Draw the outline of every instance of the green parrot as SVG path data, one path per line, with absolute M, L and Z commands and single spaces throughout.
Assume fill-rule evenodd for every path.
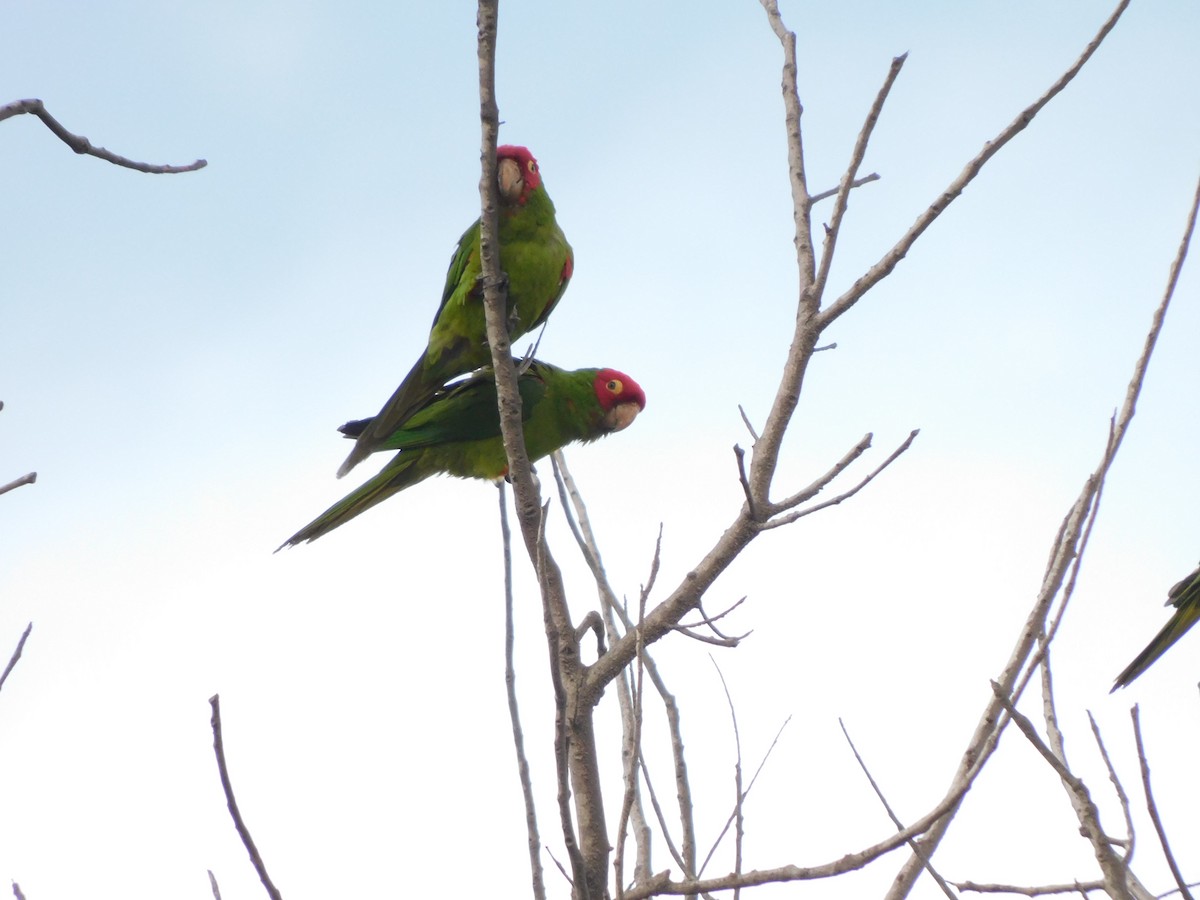
M 1167 605 L 1172 605 L 1177 609 L 1168 622 L 1145 649 L 1118 675 L 1110 693 L 1128 685 L 1148 668 L 1200 619 L 1200 567 L 1169 589 Z
M 505 145 L 496 149 L 500 207 L 498 220 L 501 270 L 507 275 L 507 306 L 510 337 L 514 340 L 544 323 L 560 299 L 573 272 L 573 252 L 555 218 L 555 208 L 544 187 L 535 157 L 525 147 Z M 461 237 L 449 266 L 441 302 L 431 328 L 427 348 L 383 407 L 356 438 L 356 444 L 337 472 L 339 479 L 374 451 L 391 448 L 390 440 L 401 424 L 451 379 L 490 364 L 480 279 L 480 223 L 477 219 Z
M 501 439 L 496 386 L 490 369 L 445 389 L 411 415 L 381 443 L 381 448 L 400 451 L 380 472 L 285 541 L 281 547 L 313 541 L 390 496 L 439 472 L 463 478 L 499 479 L 507 474 L 507 460 Z M 589 442 L 627 427 L 645 407 L 645 393 L 633 379 L 611 368 L 566 371 L 534 359 L 518 379 L 528 457 L 533 462 L 574 441 Z M 354 439 L 373 424 L 373 419 L 350 421 L 339 430 Z

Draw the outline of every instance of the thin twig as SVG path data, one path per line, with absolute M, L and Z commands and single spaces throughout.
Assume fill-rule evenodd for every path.
M 1037 897 L 1058 894 L 1076 893 L 1084 895 L 1091 892 L 1105 890 L 1103 881 L 1083 882 L 1075 882 L 1067 884 L 1039 886 L 1035 887 L 1001 884 L 981 884 L 968 881 L 955 883 L 955 887 L 964 892 L 1016 894 L 1031 897 Z
M 710 655 L 710 659 L 717 671 L 726 699 L 731 718 L 736 751 L 735 768 L 735 803 L 733 815 L 735 823 L 734 875 L 739 877 L 742 873 L 744 826 L 743 804 L 745 797 L 742 785 L 742 757 L 739 731 L 734 704 L 722 671 L 714 658 Z M 735 900 L 740 897 L 741 884 L 735 884 L 733 890 Z
M 735 444 L 733 448 L 737 462 L 737 466 L 739 475 L 739 480 L 744 492 L 750 519 L 755 522 L 759 522 L 759 517 L 751 490 L 749 481 L 747 477 L 744 459 L 745 452 L 740 445 Z
M 1104 875 L 1107 889 L 1112 897 L 1131 896 L 1127 880 L 1128 870 L 1124 861 L 1116 854 L 1113 844 L 1100 823 L 1098 810 L 1081 778 L 1071 783 L 1063 782 L 1080 824 L 1080 832 L 1090 843 Z M 1043 713 L 1051 748 L 1055 756 L 1069 769 L 1065 748 L 1065 738 L 1059 726 L 1054 699 L 1052 668 L 1048 640 L 1043 638 L 1041 650 L 1043 657 L 1040 665 L 1043 697 Z M 1079 564 L 1087 534 L 1086 530 L 1081 542 L 1080 554 L 1076 559 L 1076 569 Z M 1069 581 L 1064 588 L 1062 604 L 1068 601 L 1067 591 L 1071 586 Z M 1099 504 L 1099 489 L 1093 505 L 1093 519 Z
M 740 636 L 724 637 L 715 637 L 703 634 L 696 633 L 687 626 L 675 626 L 675 631 L 689 638 L 705 644 L 726 648 L 734 648 L 738 646 L 742 640 L 750 634 L 750 632 Z
M 219 695 L 214 694 L 209 701 L 212 709 L 211 724 L 214 742 L 214 749 L 221 782 L 229 810 L 237 831 L 256 871 L 269 896 L 274 900 L 281 900 L 281 894 L 270 879 L 258 850 L 240 813 L 233 791 L 224 754 L 219 702 Z
M 0 688 L 1 690 L 9 675 L 21 657 L 23 649 L 32 629 L 32 622 L 29 622 L 22 634 L 15 649 L 2 673 L 0 673 Z
M 30 472 L 0 487 L 0 494 L 4 494 L 21 486 L 28 484 L 32 484 L 36 482 L 37 476 L 37 472 Z
M 1100 754 L 1108 772 L 1110 781 L 1113 785 L 1123 812 L 1126 828 L 1127 838 L 1124 843 L 1125 852 L 1123 858 L 1127 868 L 1132 861 L 1135 846 L 1133 825 L 1129 798 L 1118 776 L 1108 753 L 1098 726 L 1093 715 L 1089 709 L 1088 716 L 1091 729 Z
M 830 223 L 826 228 L 819 268 L 813 290 L 818 299 L 823 296 L 844 217 L 848 207 L 849 193 L 854 183 L 855 176 L 864 158 L 869 141 L 887 98 L 907 58 L 906 53 L 892 59 L 888 73 L 869 110 L 865 121 L 858 134 L 849 163 L 838 188 Z
M 603 620 L 598 612 L 594 610 L 589 610 L 575 630 L 575 641 L 579 644 L 589 631 L 595 634 L 597 645 L 597 656 L 603 655 L 606 650 Z
M 1134 705 L 1131 710 L 1131 716 L 1146 801 L 1147 809 L 1159 839 L 1164 856 L 1183 900 L 1193 900 L 1192 896 L 1170 848 L 1168 839 L 1154 799 L 1151 784 L 1149 766 L 1143 743 L 1140 725 L 1140 715 L 1138 706 Z
M 725 638 L 730 637 L 721 632 L 716 628 L 715 623 L 731 613 L 739 607 L 746 601 L 748 597 L 744 596 L 720 613 L 710 616 L 704 611 L 703 604 L 699 604 L 697 608 L 701 616 L 700 621 L 696 622 L 682 622 L 676 627 L 683 629 L 694 629 L 705 625 L 711 628 L 718 637 Z M 742 639 L 750 633 L 741 636 Z
M 219 886 L 215 875 L 211 869 L 207 869 L 207 873 L 214 900 L 221 900 L 221 896 Z
M 618 823 L 614 868 L 618 900 L 622 900 L 624 893 L 623 873 L 624 869 L 624 846 L 629 821 L 637 792 L 638 764 L 641 757 L 641 746 L 643 709 L 644 647 L 640 647 L 638 655 L 638 664 L 632 702 L 631 717 L 624 761 L 624 789 Z M 642 591 L 639 607 L 639 622 L 644 618 L 646 603 L 646 591 Z
M 1114 900 L 1132 900 L 1126 879 L 1127 870 L 1104 833 L 1099 821 L 1099 812 L 1085 783 L 1068 768 L 1064 758 L 1043 741 L 1028 718 L 1018 712 L 1004 692 L 999 683 L 993 680 L 991 684 L 995 697 L 1029 741 L 1057 773 L 1067 789 L 1081 825 L 1081 830 L 1090 842 L 1104 877 L 1105 889 Z M 1043 663 L 1043 672 L 1048 671 L 1049 666 Z
M 810 196 L 810 203 L 814 204 L 820 201 L 837 195 L 840 189 L 841 186 L 829 189 Z M 856 188 L 875 181 L 880 180 L 881 176 L 876 173 L 872 173 L 865 176 L 855 179 L 851 183 L 851 187 Z
M 40 99 L 26 99 L 12 102 L 0 107 L 0 121 L 22 114 L 32 114 L 41 120 L 56 136 L 70 147 L 77 154 L 94 156 L 119 166 L 150 174 L 172 174 L 194 171 L 204 168 L 207 164 L 206 160 L 199 159 L 185 166 L 156 165 L 133 161 L 125 157 L 115 154 L 102 147 L 93 146 L 87 138 L 70 132 L 49 113 Z
M 14 896 L 17 900 L 25 900 L 25 896 L 22 891 L 18 883 L 14 880 L 12 883 L 12 888 Z
M 756 442 L 759 437 L 758 433 L 752 424 L 745 410 L 741 404 L 738 404 L 738 410 L 741 418 L 752 438 Z
M 792 716 L 790 714 L 781 725 L 767 750 L 764 754 L 745 789 L 744 796 L 748 797 L 771 754 L 775 748 L 784 730 L 791 721 Z M 734 822 L 737 810 L 730 815 L 714 842 L 701 867 L 700 873 L 702 874 L 718 848 L 729 828 Z
M 801 518 L 823 509 L 837 505 L 854 496 L 886 469 L 901 455 L 908 450 L 919 433 L 919 429 L 914 429 L 910 434 L 885 460 L 853 487 L 831 498 L 801 510 L 796 510 L 776 517 L 762 524 L 762 528 L 766 530 L 789 524 Z M 773 505 L 774 509 L 786 508 L 790 503 L 786 502 Z
M 568 885 L 574 886 L 570 875 L 562 864 L 554 854 L 551 848 L 547 847 L 546 849 L 552 860 L 564 878 Z
M 498 484 L 499 506 L 504 568 L 505 612 L 505 684 L 519 777 L 525 809 L 528 853 L 530 860 L 533 894 L 536 900 L 546 900 L 544 873 L 540 857 L 541 846 L 529 766 L 524 747 L 523 733 L 515 687 L 515 638 L 511 540 L 511 533 L 508 522 L 505 483 L 502 479 Z
M 855 758 L 873 790 L 891 820 L 898 830 L 903 830 L 905 826 L 893 810 L 882 791 L 870 772 L 849 734 L 843 720 L 839 716 L 838 721 L 845 738 Z M 943 877 L 934 868 L 929 860 L 925 858 L 925 868 L 942 890 L 946 896 L 956 900 L 955 895 Z M 909 840 L 909 846 L 915 854 L 923 855 L 915 840 Z
M 1078 58 L 1037 100 L 1025 109 L 993 138 L 987 142 L 977 155 L 969 161 L 963 170 L 917 218 L 913 225 L 887 253 L 836 300 L 820 312 L 819 323 L 821 328 L 826 327 L 852 307 L 868 290 L 888 275 L 905 256 L 919 237 L 951 204 L 980 172 L 992 157 L 1030 124 L 1039 112 L 1071 82 L 1111 31 L 1128 5 L 1129 0 L 1122 0 Z
M 829 469 L 813 482 L 801 490 L 781 501 L 771 504 L 770 508 L 772 513 L 788 509 L 807 501 L 818 494 L 870 448 L 872 444 L 873 434 L 868 432 L 853 446 Z

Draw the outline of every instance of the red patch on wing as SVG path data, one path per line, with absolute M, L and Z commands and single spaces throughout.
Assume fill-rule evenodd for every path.
M 564 263 L 560 278 L 560 284 L 566 283 L 573 276 L 573 254 L 569 253 Z

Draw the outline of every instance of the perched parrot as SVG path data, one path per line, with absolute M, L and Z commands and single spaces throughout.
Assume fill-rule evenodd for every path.
M 1200 567 L 1169 589 L 1167 605 L 1172 605 L 1177 609 L 1166 625 L 1143 651 L 1117 676 L 1112 691 L 1127 686 L 1147 669 L 1161 656 L 1200 619 Z
M 500 433 L 496 386 L 491 371 L 485 371 L 447 389 L 420 408 L 382 442 L 382 448 L 400 451 L 380 472 L 285 541 L 281 547 L 313 541 L 390 496 L 437 473 L 466 478 L 496 479 L 507 475 L 507 460 Z M 645 406 L 645 393 L 631 378 L 610 368 L 566 371 L 534 359 L 519 379 L 527 455 L 533 462 L 574 441 L 588 442 L 627 427 Z M 347 423 L 340 428 L 347 437 L 356 437 L 375 420 L 367 419 Z
M 510 338 L 516 339 L 545 322 L 566 288 L 573 271 L 573 252 L 555 218 L 555 208 L 543 185 L 537 162 L 526 147 L 502 146 L 497 149 L 499 197 L 499 223 L 500 267 L 507 276 L 507 309 Z M 480 284 L 480 223 L 477 219 L 460 239 L 450 263 L 440 305 L 432 325 L 426 350 L 379 412 L 363 430 L 337 474 L 340 478 L 374 451 L 393 448 L 391 441 L 399 426 L 450 380 L 491 363 L 487 342 L 482 290 Z

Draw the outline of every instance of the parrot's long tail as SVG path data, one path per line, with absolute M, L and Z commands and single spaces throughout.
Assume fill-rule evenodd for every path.
M 1112 691 L 1125 687 L 1145 671 L 1200 619 L 1200 604 L 1194 601 L 1179 608 L 1164 627 L 1151 642 L 1116 679 Z
M 355 445 L 336 473 L 340 479 L 369 455 L 379 449 L 382 443 L 406 420 L 436 394 L 441 385 L 432 381 L 424 369 L 424 356 L 417 362 L 376 416 L 366 422 L 365 427 L 355 435 L 342 432 L 357 439 Z
M 280 545 L 276 552 L 286 547 L 313 541 L 331 531 L 394 494 L 422 481 L 433 472 L 421 464 L 423 456 L 420 451 L 401 452 L 379 473 L 331 507 Z

